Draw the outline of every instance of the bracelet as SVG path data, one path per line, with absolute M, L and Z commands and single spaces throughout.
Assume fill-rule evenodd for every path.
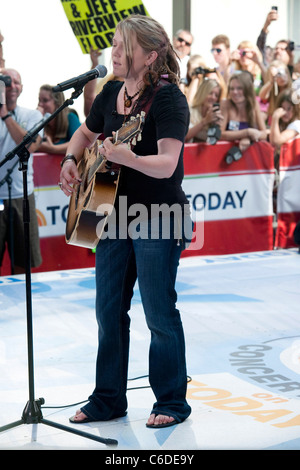
M 63 166 L 66 161 L 71 160 L 77 165 L 77 161 L 74 155 L 72 154 L 67 154 L 63 159 L 60 164 L 61 168 Z
M 12 114 L 10 111 L 8 114 L 1 118 L 2 120 L 3 121 L 4 121 L 8 118 L 12 116 Z

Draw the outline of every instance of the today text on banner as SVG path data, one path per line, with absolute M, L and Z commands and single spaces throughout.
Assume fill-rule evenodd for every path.
M 115 30 L 117 24 L 125 18 L 133 14 L 140 14 L 149 17 L 148 13 L 141 0 L 61 0 L 62 5 L 73 32 L 84 54 L 88 54 L 91 48 L 102 50 L 111 47 L 112 40 Z

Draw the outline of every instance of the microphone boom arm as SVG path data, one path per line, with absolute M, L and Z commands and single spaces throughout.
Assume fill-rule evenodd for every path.
M 65 108 L 74 103 L 74 99 L 76 99 L 83 92 L 83 88 L 85 83 L 80 82 L 77 87 L 73 92 L 70 98 L 68 99 L 58 108 L 46 119 L 42 120 L 40 124 L 35 126 L 30 130 L 27 133 L 24 137 L 21 143 L 16 146 L 13 150 L 8 153 L 4 159 L 0 163 L 0 168 L 8 161 L 13 159 L 15 155 L 18 155 L 21 161 L 25 158 L 29 159 L 29 153 L 27 147 L 33 142 L 34 142 L 37 135 L 48 123 L 52 120 Z
M 93 69 L 83 74 L 65 81 L 58 84 L 52 88 L 52 92 L 62 92 L 71 88 L 76 88 L 83 87 L 91 80 L 98 78 L 102 78 L 106 76 L 107 72 L 107 68 L 103 65 L 98 65 Z

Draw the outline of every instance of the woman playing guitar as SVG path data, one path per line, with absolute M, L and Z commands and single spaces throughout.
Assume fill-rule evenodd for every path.
M 138 280 L 147 325 L 151 333 L 149 357 L 149 380 L 156 399 L 147 423 L 147 427 L 164 427 L 182 422 L 190 415 L 191 409 L 186 400 L 187 375 L 186 368 L 184 336 L 179 312 L 176 308 L 175 282 L 180 255 L 185 246 L 186 238 L 182 228 L 187 219 L 191 227 L 188 201 L 181 187 L 183 176 L 183 146 L 189 122 L 189 113 L 186 99 L 179 89 L 179 69 L 176 55 L 162 26 L 150 17 L 134 15 L 118 23 L 113 40 L 112 53 L 113 74 L 124 80 L 108 82 L 95 100 L 87 118 L 71 139 L 60 175 L 61 188 L 66 195 L 71 195 L 82 178 L 77 167 L 86 147 L 92 147 L 101 132 L 106 136 L 100 152 L 111 165 L 122 167 L 115 204 L 114 231 L 110 227 L 96 248 L 96 312 L 99 331 L 99 338 L 95 388 L 87 403 L 70 420 L 74 423 L 108 420 L 123 416 L 127 413 L 127 400 L 126 396 L 129 348 L 129 313 L 134 284 Z M 141 138 L 134 147 L 114 141 L 115 132 L 141 112 L 146 113 Z M 172 208 L 163 214 L 157 212 L 157 207 Z M 164 230 L 166 222 L 170 230 Z M 127 213 L 124 209 L 126 201 Z

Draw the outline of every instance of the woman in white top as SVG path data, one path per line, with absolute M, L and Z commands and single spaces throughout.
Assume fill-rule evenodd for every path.
M 268 121 L 269 126 L 271 122 L 272 115 L 275 109 L 277 99 L 279 95 L 282 91 L 290 88 L 292 84 L 292 79 L 288 67 L 282 62 L 278 60 L 273 60 L 267 70 L 267 78 L 259 93 L 259 97 L 260 101 L 265 108 L 265 117 Z
M 294 96 L 296 92 L 292 89 L 282 91 L 278 97 L 275 110 L 273 114 L 270 130 L 270 141 L 273 146 L 280 147 L 281 145 L 294 138 L 300 133 L 300 110 L 299 99 Z
M 269 139 L 271 144 L 275 147 L 274 162 L 276 169 L 279 165 L 280 148 L 283 144 L 296 137 L 300 134 L 300 110 L 299 99 L 294 89 L 285 89 L 278 95 L 278 99 L 276 103 L 276 108 L 272 116 Z

